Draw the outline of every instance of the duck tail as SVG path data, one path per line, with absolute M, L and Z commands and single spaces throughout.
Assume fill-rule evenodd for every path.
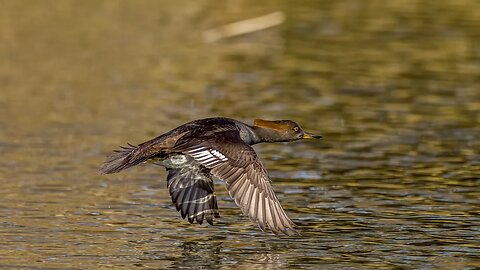
M 145 161 L 151 157 L 141 150 L 143 150 L 141 146 L 135 146 L 129 143 L 128 146 L 121 146 L 119 150 L 114 150 L 114 153 L 107 157 L 107 159 L 100 168 L 100 172 L 103 174 L 107 174 L 116 173 L 136 165 Z

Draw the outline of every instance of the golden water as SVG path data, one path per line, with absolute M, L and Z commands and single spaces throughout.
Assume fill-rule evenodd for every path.
M 480 4 L 474 0 L 446 1 L 226 1 L 0 1 L 0 267 L 29 269 L 162 268 L 342 269 L 415 268 L 471 269 L 480 267 L 480 12 Z M 140 166 L 117 175 L 102 176 L 97 171 L 106 154 L 119 145 L 142 142 L 190 120 L 221 115 L 251 122 L 252 118 L 291 119 L 324 136 L 324 140 L 255 146 L 271 175 L 277 193 L 288 214 L 298 223 L 303 236 L 277 238 L 254 227 L 239 211 L 220 183 L 217 187 L 221 218 L 215 226 L 191 225 L 181 219 L 169 200 L 163 168 L 152 166 Z M 286 21 L 276 27 L 211 43 L 204 41 L 205 31 L 227 24 L 275 12 L 282 11 Z

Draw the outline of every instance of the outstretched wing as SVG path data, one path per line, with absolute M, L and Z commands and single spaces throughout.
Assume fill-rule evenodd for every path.
M 212 138 L 195 141 L 190 140 L 188 143 L 177 145 L 180 151 L 191 156 L 198 162 L 210 170 L 210 173 L 219 178 L 224 180 L 228 191 L 242 211 L 246 215 L 263 230 L 269 228 L 273 233 L 278 234 L 282 232 L 288 235 L 295 232 L 294 224 L 287 216 L 273 190 L 267 171 L 259 159 L 252 147 L 242 141 L 237 132 L 227 131 Z
M 213 217 L 218 218 L 219 217 L 216 197 L 214 193 L 214 184 L 208 172 L 202 171 L 200 165 L 198 166 L 192 166 L 168 169 L 167 184 L 172 200 L 176 207 L 177 211 L 180 211 L 182 218 L 187 219 L 191 224 L 195 221 L 202 225 L 204 218 L 208 223 L 213 225 Z

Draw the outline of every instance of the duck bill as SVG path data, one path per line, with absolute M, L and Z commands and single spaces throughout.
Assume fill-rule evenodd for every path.
M 305 132 L 302 138 L 305 139 L 318 139 L 323 137 L 320 135 L 316 135 L 311 133 Z

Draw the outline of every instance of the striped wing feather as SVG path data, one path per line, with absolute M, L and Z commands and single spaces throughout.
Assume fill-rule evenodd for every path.
M 219 134 L 214 138 L 207 141 L 203 140 L 197 142 L 190 140 L 188 145 L 180 145 L 179 147 L 183 153 L 190 155 L 199 163 L 210 169 L 211 174 L 225 181 L 228 192 L 234 199 L 237 205 L 241 208 L 242 212 L 246 215 L 263 230 L 267 228 L 276 234 L 283 233 L 289 235 L 295 233 L 294 224 L 286 214 L 273 190 L 267 171 L 259 159 L 252 147 L 242 141 L 237 133 L 233 132 L 223 132 L 226 134 Z
M 177 211 L 180 211 L 182 218 L 186 219 L 191 223 L 196 222 L 202 225 L 204 218 L 208 223 L 213 225 L 213 218 L 217 218 L 219 217 L 216 197 L 214 193 L 214 184 L 210 176 L 204 172 L 203 173 L 199 167 L 190 166 L 180 168 L 168 169 L 167 184 L 172 200 L 176 207 Z

